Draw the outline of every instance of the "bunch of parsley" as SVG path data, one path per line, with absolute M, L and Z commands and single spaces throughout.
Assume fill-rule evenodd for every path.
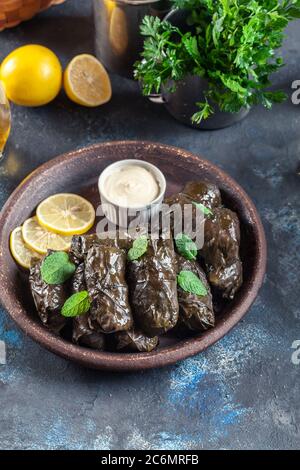
M 270 84 L 270 74 L 277 71 L 283 64 L 282 58 L 274 52 L 282 45 L 284 30 L 291 19 L 300 18 L 300 0 L 173 0 L 174 7 L 187 11 L 188 32 L 183 33 L 180 28 L 175 27 L 166 21 L 162 21 L 156 17 L 145 16 L 140 30 L 145 39 L 140 61 L 135 64 L 135 78 L 141 82 L 144 94 L 159 93 L 163 84 L 173 92 L 176 88 L 176 83 L 188 75 L 195 75 L 207 79 L 208 83 L 204 102 L 198 102 L 199 111 L 193 115 L 192 120 L 197 123 L 213 114 L 212 104 L 216 104 L 222 111 L 237 112 L 243 107 L 248 108 L 255 104 L 261 103 L 269 109 L 274 102 L 282 102 L 287 96 L 281 91 L 265 91 Z

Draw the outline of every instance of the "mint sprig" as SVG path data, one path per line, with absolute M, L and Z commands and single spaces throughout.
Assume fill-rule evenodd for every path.
M 74 264 L 70 262 L 68 254 L 64 252 L 54 252 L 48 256 L 44 259 L 41 265 L 41 276 L 43 281 L 48 284 L 53 285 L 61 284 L 67 281 L 74 273 L 76 268 Z
M 91 302 L 87 291 L 82 291 L 72 295 L 72 296 L 67 299 L 62 308 L 61 313 L 64 317 L 74 317 L 85 314 L 88 312 L 91 306 Z
M 189 236 L 183 233 L 179 233 L 175 238 L 175 244 L 178 252 L 184 257 L 188 260 L 196 260 L 197 254 L 197 247 L 196 245 Z
M 204 215 L 208 216 L 212 216 L 213 214 L 213 213 L 209 208 L 205 206 L 201 203 L 198 203 L 194 201 L 192 201 L 192 204 L 198 208 L 200 210 L 201 210 Z
M 129 261 L 131 261 L 139 259 L 147 250 L 149 242 L 147 237 L 145 234 L 134 240 L 132 247 L 129 249 L 127 257 Z
M 205 286 L 198 276 L 196 275 L 191 271 L 182 270 L 178 275 L 177 278 L 177 282 L 180 287 L 186 292 L 198 295 L 199 296 L 206 296 L 207 294 L 207 290 Z

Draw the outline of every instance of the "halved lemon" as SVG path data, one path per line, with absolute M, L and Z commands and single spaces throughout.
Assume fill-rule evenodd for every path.
M 85 233 L 93 226 L 95 219 L 95 211 L 91 203 L 79 195 L 68 193 L 62 193 L 51 196 L 42 202 L 38 207 L 36 213 L 38 223 L 50 231 L 57 233 L 61 235 L 69 236 L 77 234 L 78 235 Z
M 33 217 L 26 220 L 22 227 L 22 232 L 23 238 L 27 246 L 41 254 L 47 254 L 48 250 L 62 251 L 66 251 L 70 249 L 72 237 L 70 236 L 66 237 L 49 231 L 45 228 L 39 225 L 37 217 Z
M 17 226 L 12 232 L 10 236 L 10 247 L 11 253 L 16 262 L 21 266 L 26 269 L 30 268 L 34 259 L 38 259 L 42 256 L 36 252 L 32 250 L 26 246 L 22 234 L 22 228 Z
M 103 104 L 107 102 L 111 99 L 112 92 L 110 79 L 104 67 L 94 56 L 87 54 L 84 54 L 74 57 L 67 67 L 64 73 L 64 86 L 67 96 L 74 102 L 81 105 L 89 107 L 95 107 Z

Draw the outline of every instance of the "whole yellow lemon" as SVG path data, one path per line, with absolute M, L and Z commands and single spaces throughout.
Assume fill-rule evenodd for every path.
M 2 63 L 0 71 L 0 78 L 3 82 L 7 96 L 12 102 L 18 105 L 35 107 L 45 105 L 54 99 L 58 94 L 61 88 L 62 82 L 62 68 L 58 58 L 50 49 L 39 45 L 26 45 L 15 50 L 6 57 Z

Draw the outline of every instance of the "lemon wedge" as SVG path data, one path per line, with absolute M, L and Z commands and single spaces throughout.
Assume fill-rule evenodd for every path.
M 42 257 L 38 253 L 32 250 L 26 246 L 22 234 L 22 227 L 18 227 L 13 230 L 10 236 L 10 247 L 11 253 L 16 262 L 21 266 L 26 269 L 30 268 L 34 259 L 39 259 Z
M 67 95 L 72 101 L 78 104 L 89 107 L 95 107 L 103 104 L 107 102 L 111 99 L 112 92 L 110 79 L 104 67 L 94 56 L 87 54 L 83 54 L 75 57 L 68 65 L 64 73 L 64 88 Z
M 38 221 L 36 217 L 31 218 L 26 220 L 22 227 L 22 233 L 25 244 L 30 248 L 35 251 L 41 254 L 47 254 L 48 250 L 62 251 L 66 251 L 70 249 L 72 237 L 65 237 L 55 233 L 49 231 L 45 228 L 39 225 Z
M 36 211 L 37 220 L 40 225 L 52 232 L 66 236 L 79 235 L 85 233 L 93 226 L 95 219 L 95 211 L 91 203 L 79 195 L 67 193 L 62 193 L 60 194 L 56 194 L 41 202 Z

